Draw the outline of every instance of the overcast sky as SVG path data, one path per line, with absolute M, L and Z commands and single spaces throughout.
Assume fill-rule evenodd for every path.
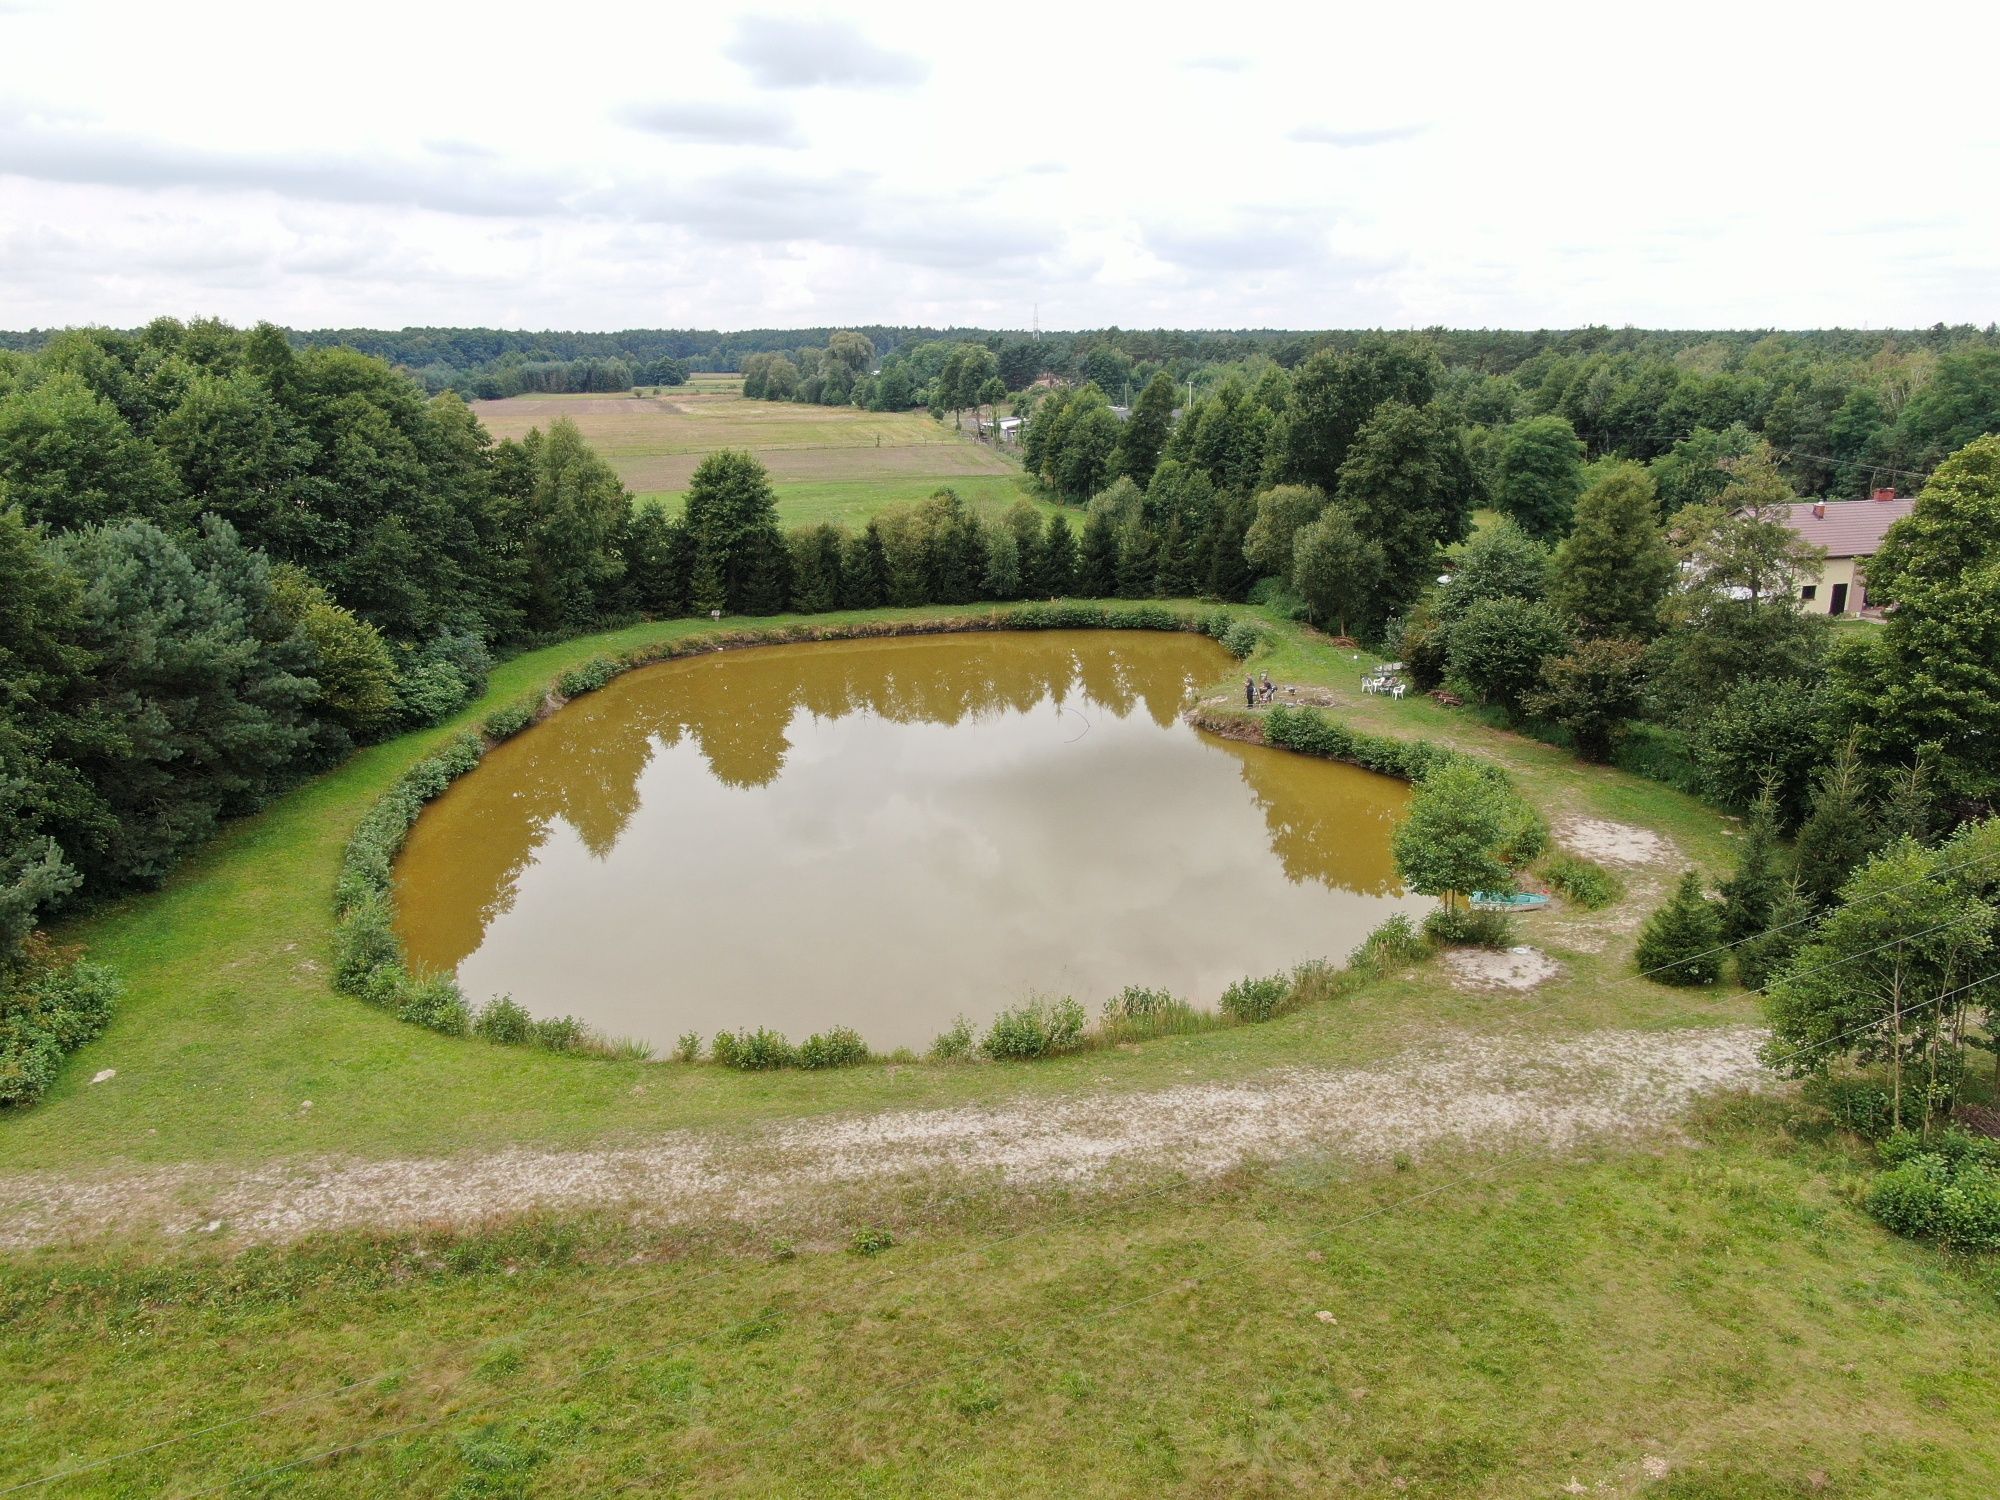
M 579 328 L 938 324 L 1041 326 L 1805 326 L 1994 321 L 2000 313 L 2000 120 L 1989 88 L 2000 12 L 1994 4 L 1569 6 L 1089 5 L 576 4 L 248 4 L 0 0 L 0 326 L 138 322 L 162 313 L 310 326 L 436 324 Z

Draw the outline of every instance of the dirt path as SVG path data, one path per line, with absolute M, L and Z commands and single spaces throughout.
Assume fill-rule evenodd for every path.
M 483 1156 L 375 1161 L 332 1159 L 283 1161 L 252 1170 L 189 1166 L 90 1176 L 69 1173 L 0 1177 L 0 1249 L 22 1249 L 116 1233 L 218 1236 L 234 1242 L 282 1242 L 325 1230 L 470 1224 L 523 1210 L 625 1209 L 653 1222 L 809 1227 L 836 1197 L 898 1192 L 920 1182 L 931 1189 L 1110 1185 L 1168 1173 L 1211 1175 L 1250 1161 L 1321 1152 L 1370 1162 L 1439 1146 L 1567 1152 L 1600 1140 L 1670 1131 L 1692 1100 L 1708 1091 L 1759 1087 L 1754 1027 L 1668 1032 L 1605 1032 L 1565 1042 L 1465 1037 L 1363 1069 L 1274 1071 L 1243 1082 L 1023 1101 L 1002 1107 L 893 1112 L 782 1123 L 739 1134 L 675 1132 L 641 1144 L 578 1151 L 510 1151 Z

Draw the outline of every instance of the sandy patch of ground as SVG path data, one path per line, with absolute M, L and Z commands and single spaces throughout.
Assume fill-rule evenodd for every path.
M 1371 1161 L 1442 1146 L 1569 1151 L 1596 1140 L 1671 1130 L 1690 1102 L 1707 1091 L 1759 1087 L 1755 1027 L 1666 1032 L 1609 1031 L 1568 1041 L 1464 1036 L 1363 1069 L 1283 1069 L 1236 1082 L 1020 1101 L 999 1107 L 890 1112 L 776 1124 L 739 1134 L 680 1131 L 633 1145 L 569 1151 L 514 1150 L 437 1159 L 280 1161 L 249 1170 L 202 1165 L 89 1175 L 66 1171 L 0 1178 L 0 1248 L 19 1249 L 119 1232 L 213 1235 L 235 1242 L 281 1242 L 319 1231 L 465 1225 L 524 1210 L 624 1209 L 651 1223 L 811 1224 L 831 1194 L 889 1193 L 918 1181 L 935 1193 L 958 1187 L 1088 1187 L 1182 1174 L 1212 1176 L 1244 1163 L 1315 1152 Z
M 1516 947 L 1511 949 L 1455 948 L 1444 953 L 1443 962 L 1456 988 L 1477 991 L 1502 990 L 1529 991 L 1559 973 L 1559 965 L 1545 953 L 1531 947 Z
M 1628 866 L 1641 866 L 1663 863 L 1675 856 L 1674 847 L 1666 838 L 1651 831 L 1602 819 L 1575 817 L 1565 821 L 1554 830 L 1558 841 L 1572 851 L 1585 857 Z

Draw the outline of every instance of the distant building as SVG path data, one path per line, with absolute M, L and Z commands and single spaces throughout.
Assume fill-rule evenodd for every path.
M 1802 539 L 1825 550 L 1826 556 L 1818 579 L 1801 586 L 1798 604 L 1805 611 L 1837 616 L 1859 612 L 1866 606 L 1865 562 L 1877 553 L 1890 526 L 1913 510 L 1914 499 L 1898 496 L 1894 488 L 1883 488 L 1866 500 L 1797 502 L 1785 508 L 1784 523 Z

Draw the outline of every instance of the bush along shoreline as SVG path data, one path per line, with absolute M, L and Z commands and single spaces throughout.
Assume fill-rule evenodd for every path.
M 462 731 L 409 768 L 364 815 L 346 846 L 336 887 L 332 974 L 335 989 L 391 1011 L 400 1019 L 444 1034 L 562 1052 L 633 1058 L 651 1056 L 649 1047 L 604 1037 L 571 1016 L 535 1020 L 507 995 L 475 1005 L 449 976 L 412 970 L 393 925 L 394 863 L 423 808 L 482 760 L 486 752 L 631 670 L 691 656 L 771 645 L 1003 630 L 1137 629 L 1204 634 L 1240 658 L 1253 654 L 1266 639 L 1258 623 L 1225 609 L 1185 611 L 1158 605 L 1051 603 L 934 617 L 738 628 L 652 643 L 618 655 L 593 657 L 558 674 L 544 689 L 489 712 L 476 732 Z M 1233 986 L 1216 1013 L 1163 993 L 1128 987 L 1093 1023 L 1074 999 L 1036 1000 L 1002 1013 L 982 1037 L 963 1021 L 932 1044 L 931 1060 L 1043 1057 L 1094 1045 L 1266 1020 L 1346 990 L 1387 952 L 1403 963 L 1430 952 L 1430 941 L 1405 919 L 1397 916 L 1356 949 L 1345 969 L 1314 960 L 1285 975 L 1246 979 Z M 1415 781 L 1448 761 L 1476 764 L 1500 786 L 1508 786 L 1504 771 L 1460 752 L 1355 733 L 1307 710 L 1273 709 L 1284 747 L 1335 758 Z M 879 1059 L 852 1030 L 836 1026 L 797 1045 L 765 1027 L 720 1033 L 706 1047 L 710 1061 L 747 1070 L 836 1067 Z M 703 1057 L 703 1039 L 692 1033 L 679 1039 L 673 1056 L 690 1063 Z M 1210 728 L 1199 711 L 1190 722 Z
M 1192 724 L 1213 733 L 1350 764 L 1409 782 L 1416 792 L 1393 841 L 1399 873 L 1410 890 L 1439 897 L 1442 904 L 1425 918 L 1423 935 L 1439 945 L 1507 947 L 1515 940 L 1515 925 L 1505 913 L 1472 909 L 1467 898 L 1475 891 L 1510 889 L 1517 874 L 1549 851 L 1548 823 L 1519 793 L 1507 772 L 1498 764 L 1453 748 L 1422 741 L 1404 741 L 1357 730 L 1313 708 L 1280 705 L 1261 713 L 1204 707 L 1189 716 Z M 1584 889 L 1579 905 L 1606 905 L 1620 893 L 1615 880 L 1585 861 L 1559 855 L 1550 859 L 1550 881 Z

